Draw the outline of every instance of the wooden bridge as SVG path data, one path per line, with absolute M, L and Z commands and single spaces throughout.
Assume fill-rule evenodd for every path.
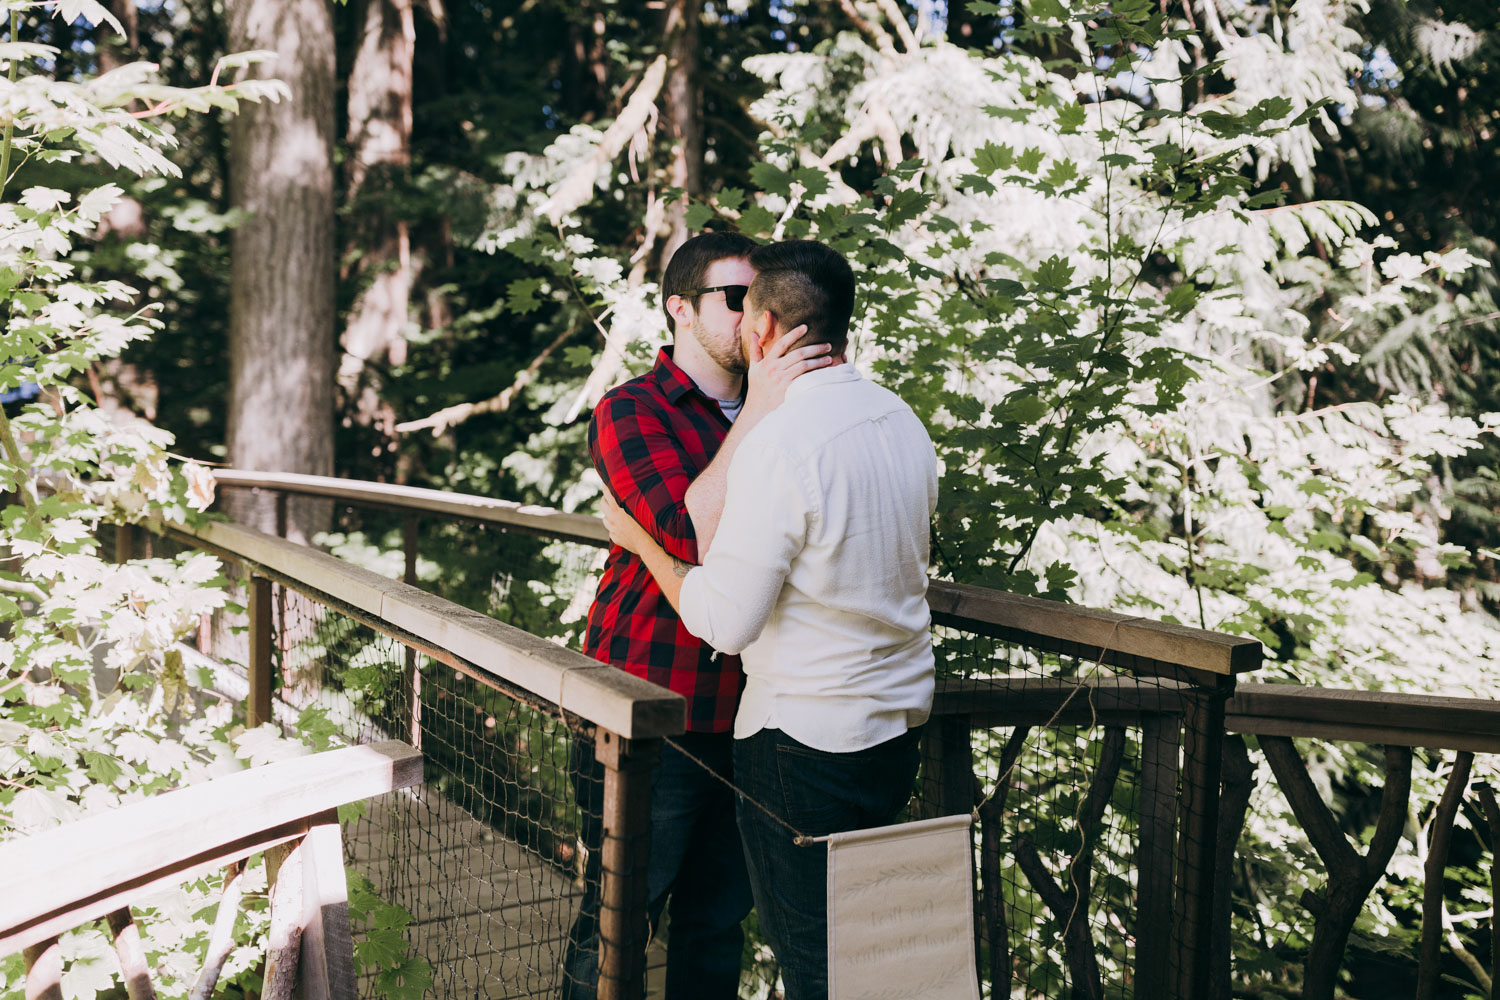
M 1292 906 L 1302 897 L 1315 916 L 1302 996 L 1331 998 L 1350 929 L 1379 873 L 1388 867 L 1408 811 L 1413 748 L 1458 753 L 1438 821 L 1451 829 L 1473 753 L 1500 752 L 1500 705 L 1490 701 L 1240 683 L 1262 660 L 1255 640 L 939 582 L 930 593 L 942 676 L 911 814 L 913 818 L 979 810 L 976 839 L 979 978 L 988 997 L 1230 997 L 1232 900 L 1229 888 L 1253 782 L 1252 735 L 1329 871 L 1326 886 L 1282 886 Z M 496 553 L 496 572 L 555 557 L 557 546 L 571 547 L 580 565 L 608 538 L 596 519 L 476 497 L 310 477 L 229 472 L 219 475 L 221 487 L 267 491 L 283 513 L 288 495 L 320 497 L 403 538 L 405 579 L 391 580 L 320 552 L 226 522 L 153 540 L 122 528 L 116 542 L 123 557 L 154 543 L 212 550 L 240 569 L 248 608 L 244 635 L 204 626 L 199 651 L 217 662 L 245 664 L 237 680 L 251 724 L 272 719 L 278 705 L 322 704 L 356 742 L 395 737 L 424 752 L 426 784 L 378 798 L 346 834 L 351 867 L 413 914 L 410 948 L 433 968 L 433 996 L 554 996 L 569 928 L 590 882 L 580 851 L 569 746 L 588 740 L 607 767 L 601 819 L 608 833 L 593 889 L 603 895 L 600 996 L 639 997 L 652 984 L 643 907 L 649 770 L 659 742 L 682 731 L 682 699 L 525 630 L 575 614 L 544 589 L 502 587 L 510 624 L 417 587 L 421 537 L 432 525 L 469 525 L 448 541 Z M 1294 736 L 1383 746 L 1388 772 L 1375 838 L 1362 856 L 1345 838 L 1290 741 Z M 1433 842 L 1423 920 L 1423 971 L 1439 965 L 1445 841 Z M 776 997 L 776 971 L 767 951 L 747 947 L 742 996 Z M 377 661 L 381 690 L 359 688 L 348 665 Z M 1081 902 L 1088 919 L 1070 919 Z

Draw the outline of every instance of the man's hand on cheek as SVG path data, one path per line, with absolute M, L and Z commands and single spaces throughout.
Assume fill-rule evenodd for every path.
M 787 387 L 797 378 L 806 373 L 836 363 L 830 355 L 830 345 L 823 343 L 792 349 L 793 345 L 807 333 L 807 326 L 799 326 L 778 338 L 763 354 L 752 344 L 748 377 L 749 381 L 745 409 L 751 411 L 758 417 L 778 407 L 784 399 Z

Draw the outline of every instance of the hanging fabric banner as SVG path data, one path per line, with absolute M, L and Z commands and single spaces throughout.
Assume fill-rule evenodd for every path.
M 825 839 L 828 846 L 828 985 L 830 1000 L 979 1000 L 974 944 L 972 816 L 962 815 L 830 835 Z

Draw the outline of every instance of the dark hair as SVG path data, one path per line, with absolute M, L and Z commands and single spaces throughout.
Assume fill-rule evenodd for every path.
M 663 274 L 660 291 L 662 308 L 667 317 L 668 328 L 675 333 L 675 321 L 666 307 L 668 300 L 683 291 L 701 287 L 708 267 L 719 260 L 748 258 L 758 245 L 748 237 L 735 233 L 708 232 L 688 239 L 674 253 Z
M 748 259 L 757 272 L 749 294 L 757 309 L 770 311 L 782 328 L 789 329 L 805 324 L 809 329 L 801 344 L 829 343 L 834 354 L 842 353 L 847 345 L 849 324 L 852 315 L 855 285 L 852 270 L 843 255 L 824 244 L 810 240 L 796 240 L 756 247 Z

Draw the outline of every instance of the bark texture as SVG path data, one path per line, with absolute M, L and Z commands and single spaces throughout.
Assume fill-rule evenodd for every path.
M 346 408 L 346 417 L 363 426 L 374 425 L 394 442 L 394 413 L 381 399 L 378 363 L 402 364 L 406 356 L 405 330 L 415 270 L 407 221 L 392 217 L 377 195 L 395 185 L 409 166 L 412 125 L 413 63 L 416 35 L 412 0 L 361 0 L 354 9 L 358 47 L 348 83 L 349 202 L 352 207 L 349 251 L 361 250 L 354 279 L 361 287 L 350 310 L 343 336 L 337 380 Z
M 333 148 L 335 68 L 332 18 L 326 0 L 230 0 L 227 12 L 230 51 L 273 50 L 279 55 L 274 64 L 250 67 L 246 72 L 282 80 L 292 89 L 289 100 L 243 106 L 231 125 L 231 197 L 248 215 L 234 233 L 231 308 L 231 376 L 228 439 L 230 462 L 238 468 L 328 475 L 333 471 L 334 282 L 335 278 Z M 230 513 L 242 522 L 269 532 L 276 528 L 270 497 L 236 490 Z M 288 537 L 306 541 L 326 516 L 326 504 L 293 500 L 288 509 Z
M 668 55 L 667 75 L 663 90 L 667 136 L 672 145 L 666 180 L 669 186 L 682 189 L 691 198 L 703 194 L 702 170 L 704 147 L 700 88 L 698 84 L 699 34 L 702 6 L 698 0 L 666 0 L 664 33 Z M 659 246 L 662 269 L 689 235 L 685 219 L 687 200 L 676 200 L 666 208 L 667 239 Z

